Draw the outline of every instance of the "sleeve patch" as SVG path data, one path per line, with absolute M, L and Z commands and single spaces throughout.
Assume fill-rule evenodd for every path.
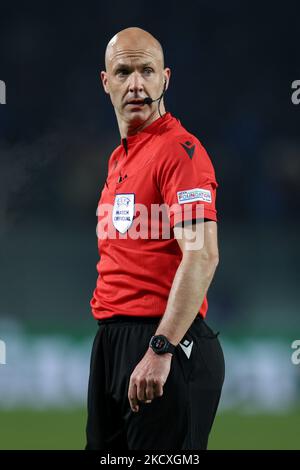
M 211 191 L 209 190 L 198 188 L 188 190 L 180 191 L 177 192 L 178 203 L 180 204 L 189 203 L 187 202 L 201 201 L 205 202 L 210 203 L 212 202 L 211 193 Z

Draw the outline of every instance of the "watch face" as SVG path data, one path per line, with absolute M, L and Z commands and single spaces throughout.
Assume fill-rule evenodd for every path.
M 166 344 L 166 341 L 164 337 L 162 336 L 157 336 L 153 338 L 152 344 L 156 350 L 157 349 L 159 351 L 163 350 Z

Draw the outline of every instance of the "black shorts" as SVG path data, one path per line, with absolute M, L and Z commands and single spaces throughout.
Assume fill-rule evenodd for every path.
M 217 335 L 210 329 L 203 319 L 197 316 L 173 355 L 170 372 L 163 389 L 163 396 L 153 399 L 152 403 L 139 403 L 139 410 L 136 414 L 131 410 L 128 399 L 128 389 L 131 373 L 147 351 L 150 339 L 157 329 L 160 318 L 153 319 L 121 317 L 99 322 L 99 328 L 94 341 L 92 352 L 88 396 L 87 444 L 85 449 L 106 450 L 195 450 L 206 449 L 208 438 L 215 416 L 219 401 L 224 378 L 224 357 Z

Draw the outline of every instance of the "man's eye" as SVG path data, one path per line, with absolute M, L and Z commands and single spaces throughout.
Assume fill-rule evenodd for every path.
M 146 72 L 146 74 L 149 74 L 153 72 L 153 69 L 149 67 L 148 67 L 144 69 L 144 72 Z
M 128 70 L 124 69 L 120 69 L 117 71 L 117 75 L 127 75 L 129 73 Z

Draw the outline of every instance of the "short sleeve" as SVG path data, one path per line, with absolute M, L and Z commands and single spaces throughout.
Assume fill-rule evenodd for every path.
M 173 228 L 177 223 L 194 219 L 206 219 L 217 221 L 216 198 L 216 191 L 218 184 L 216 180 L 215 173 L 211 160 L 202 144 L 195 137 L 185 136 L 183 138 L 175 137 L 163 147 L 160 153 L 156 176 L 157 180 L 157 184 L 164 202 L 167 205 L 170 219 L 170 226 Z

